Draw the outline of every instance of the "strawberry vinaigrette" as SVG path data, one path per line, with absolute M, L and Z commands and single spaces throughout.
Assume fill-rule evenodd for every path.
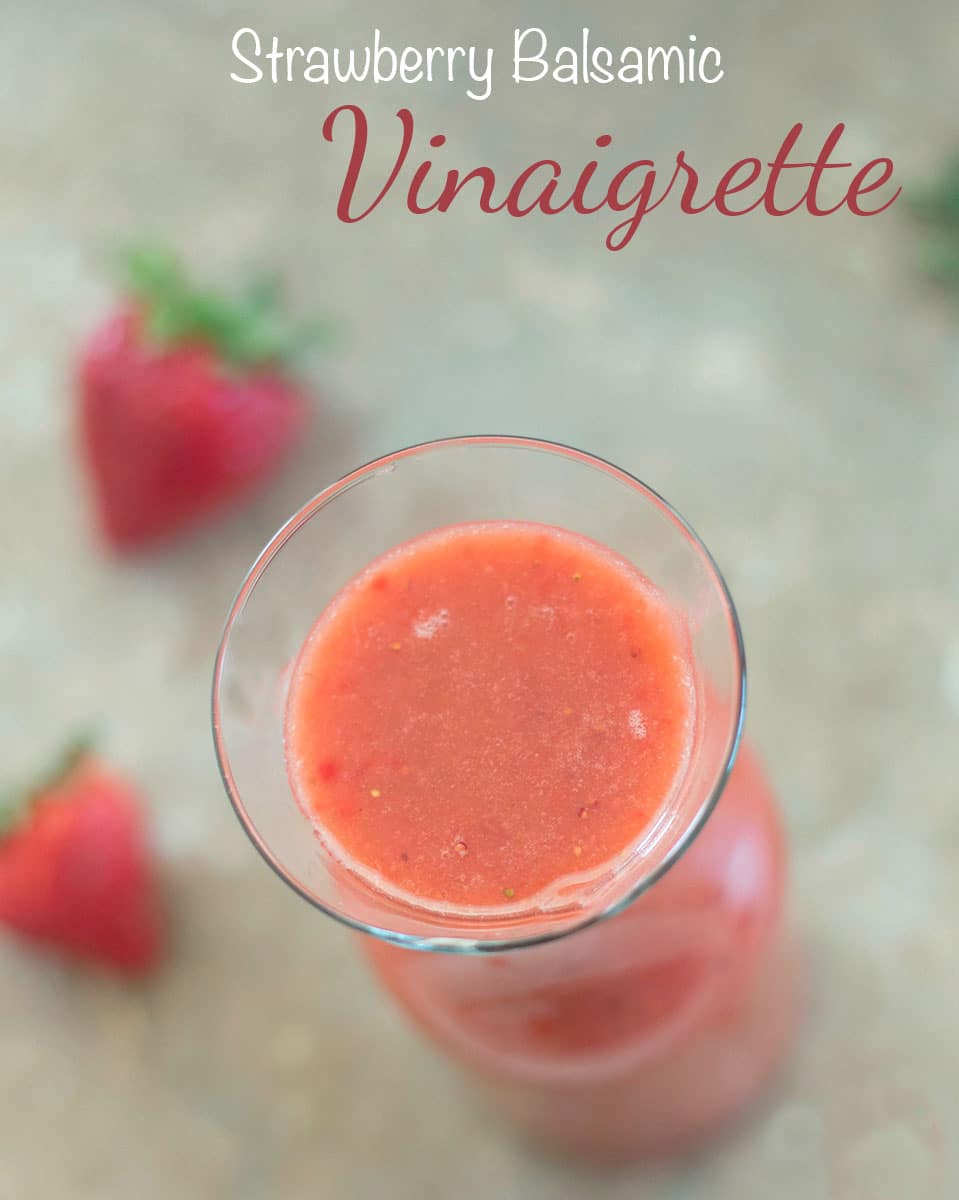
M 682 628 L 651 584 L 629 564 L 586 538 L 536 524 L 493 522 L 450 527 L 421 537 L 378 559 L 340 594 L 313 629 L 295 668 L 288 706 L 287 753 L 295 792 L 336 858 L 383 889 L 444 910 L 516 906 L 537 902 L 546 909 L 560 881 L 586 880 L 625 858 L 667 800 L 687 759 L 695 709 Z
M 214 738 L 225 785 L 238 816 L 263 857 L 307 902 L 364 934 L 360 943 L 380 981 L 430 1040 L 453 1056 L 519 1129 L 566 1154 L 616 1163 L 691 1147 L 729 1123 L 760 1096 L 789 1050 L 798 1012 L 797 958 L 785 930 L 786 851 L 776 800 L 755 753 L 740 743 L 745 701 L 744 651 L 736 612 L 720 572 L 696 534 L 664 500 L 627 472 L 572 448 L 513 437 L 454 438 L 401 450 L 353 471 L 309 502 L 266 545 L 236 597 L 216 660 L 213 702 Z
M 534 910 L 548 926 L 551 910 L 622 869 L 681 785 L 696 732 L 696 693 L 688 632 L 665 598 L 633 565 L 594 541 L 547 525 L 501 521 L 450 526 L 421 536 L 375 560 L 339 593 L 312 628 L 293 671 L 287 707 L 286 752 L 293 791 L 350 886 L 368 887 L 447 918 Z M 737 763 L 723 802 L 688 853 L 656 887 L 612 920 L 516 954 L 426 955 L 373 939 L 365 947 L 382 980 L 426 1031 L 471 1068 L 516 1123 L 538 1138 L 586 1156 L 611 1160 L 674 1149 L 714 1130 L 749 1101 L 780 1060 L 794 1021 L 792 965 L 777 937 L 785 866 L 782 838 L 770 791 L 752 754 Z

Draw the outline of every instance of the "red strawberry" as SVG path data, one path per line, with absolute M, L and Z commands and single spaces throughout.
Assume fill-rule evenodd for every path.
M 162 950 L 163 934 L 155 875 L 146 840 L 143 817 L 135 789 L 82 748 L 73 749 L 52 777 L 16 803 L 6 804 L 0 818 L 0 922 L 23 936 L 78 957 L 94 960 L 129 974 L 142 974 L 154 966 Z
M 115 550 L 129 551 L 170 536 L 245 495 L 272 473 L 303 427 L 308 412 L 303 390 L 288 372 L 287 363 L 306 337 L 288 331 L 279 319 L 275 288 L 259 286 L 234 303 L 190 290 L 175 262 L 166 256 L 140 251 L 130 257 L 131 298 L 90 339 L 81 358 L 79 433 L 102 531 Z

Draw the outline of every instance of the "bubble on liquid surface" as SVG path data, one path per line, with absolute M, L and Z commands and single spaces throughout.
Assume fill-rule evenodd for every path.
M 629 712 L 628 717 L 628 724 L 633 737 L 639 740 L 644 739 L 647 734 L 647 727 L 643 713 L 638 709 L 634 709 Z
M 425 617 L 420 618 L 413 622 L 412 630 L 416 638 L 431 640 L 437 632 L 449 625 L 449 612 L 445 609 L 441 609 L 436 612 Z

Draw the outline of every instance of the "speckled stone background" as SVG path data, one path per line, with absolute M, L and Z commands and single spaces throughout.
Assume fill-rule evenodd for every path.
M 959 25 L 952 0 L 778 3 L 521 4 L 186 0 L 5 0 L 0 11 L 0 255 L 1 763 L 15 777 L 77 725 L 99 727 L 106 751 L 143 782 L 152 806 L 176 938 L 168 967 L 137 989 L 0 944 L 0 1200 L 297 1200 L 301 1197 L 488 1200 L 937 1200 L 959 1194 L 959 831 L 956 748 L 959 717 L 959 313 L 914 273 L 917 239 L 903 204 L 878 220 L 679 217 L 664 204 L 624 254 L 602 249 L 608 217 L 513 221 L 479 215 L 470 202 L 441 217 L 412 219 L 394 197 L 370 220 L 347 230 L 332 217 L 345 151 L 321 141 L 320 121 L 337 100 L 361 100 L 370 115 L 377 164 L 389 161 L 398 104 L 411 103 L 423 135 L 448 133 L 451 163 L 517 168 L 549 152 L 576 168 L 599 133 L 613 132 L 616 161 L 686 152 L 713 172 L 746 153 L 770 154 L 796 119 L 815 144 L 843 118 L 851 157 L 890 153 L 905 184 L 931 173 L 959 137 L 954 102 Z M 795 1060 L 776 1095 L 732 1140 L 691 1164 L 599 1178 L 531 1154 L 504 1132 L 374 991 L 346 934 L 302 905 L 262 866 L 229 813 L 214 766 L 207 716 L 210 665 L 227 603 L 260 544 L 287 513 L 346 468 L 401 443 L 461 431 L 527 432 L 581 445 L 624 464 L 672 499 L 710 543 L 740 604 L 751 663 L 750 729 L 779 784 L 795 850 L 794 907 L 814 972 L 811 1011 Z M 94 549 L 71 445 L 71 354 L 110 299 L 105 263 L 114 242 L 142 229 L 159 231 L 215 275 L 267 260 L 287 270 L 295 298 L 335 309 L 350 332 L 339 356 L 316 369 L 322 416 L 286 474 L 248 509 L 163 555 L 120 566 Z M 454 88 L 240 87 L 229 82 L 231 33 L 244 24 L 306 46 L 363 43 L 376 23 L 393 44 L 494 44 L 502 63 L 494 98 L 480 106 Z M 587 23 L 608 44 L 672 42 L 693 31 L 722 48 L 728 77 L 716 88 L 514 88 L 504 72 L 513 24 L 544 24 L 558 43 Z

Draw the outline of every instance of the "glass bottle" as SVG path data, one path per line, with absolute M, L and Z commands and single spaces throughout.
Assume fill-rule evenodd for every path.
M 689 1147 L 728 1123 L 759 1095 L 787 1051 L 797 1012 L 797 960 L 784 930 L 785 848 L 775 800 L 754 753 L 740 746 L 745 700 L 745 663 L 738 617 L 720 572 L 696 534 L 662 498 L 626 472 L 575 449 L 515 437 L 452 438 L 396 452 L 353 472 L 315 497 L 278 532 L 253 565 L 231 609 L 214 670 L 213 735 L 226 790 L 249 837 L 278 874 L 317 909 L 363 933 L 362 944 L 380 981 L 420 1027 L 466 1068 L 513 1122 L 538 1141 L 586 1158 L 620 1161 Z M 490 519 L 537 521 L 586 534 L 635 563 L 685 619 L 691 645 L 697 716 L 691 752 L 680 785 L 625 865 L 548 911 L 456 917 L 372 891 L 331 858 L 293 797 L 284 762 L 283 723 L 290 668 L 315 619 L 337 592 L 374 557 L 436 526 Z

